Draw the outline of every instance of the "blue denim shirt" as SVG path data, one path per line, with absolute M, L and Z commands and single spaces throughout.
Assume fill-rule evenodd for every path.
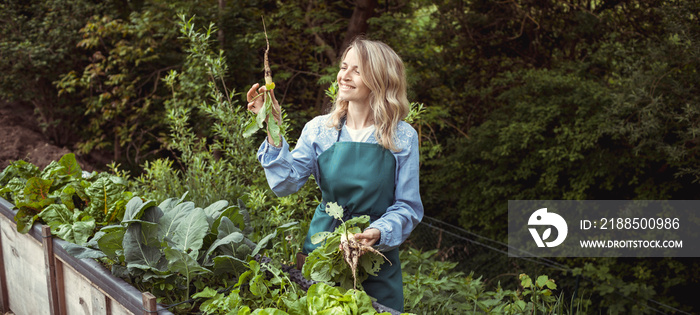
M 394 204 L 389 207 L 384 215 L 372 223 L 369 227 L 378 229 L 381 233 L 380 243 L 375 245 L 378 250 L 386 251 L 397 247 L 406 240 L 412 231 L 422 219 L 424 211 L 419 192 L 419 145 L 417 131 L 407 123 L 402 121 L 397 127 L 395 142 L 400 151 L 392 152 L 396 160 Z M 268 183 L 275 194 L 280 197 L 297 192 L 306 182 L 312 173 L 318 184 L 320 178 L 317 157 L 336 142 L 339 131 L 326 125 L 330 115 L 323 115 L 313 119 L 306 124 L 303 130 L 294 150 L 290 151 L 288 143 L 283 139 L 281 148 L 274 147 L 265 140 L 258 150 L 257 157 L 264 169 Z M 352 141 L 344 125 L 339 141 Z M 373 133 L 366 142 L 371 143 L 378 143 Z

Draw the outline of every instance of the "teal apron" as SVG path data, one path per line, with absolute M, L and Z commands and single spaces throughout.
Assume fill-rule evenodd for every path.
M 321 244 L 315 245 L 310 242 L 310 236 L 322 231 L 332 231 L 339 225 L 339 221 L 329 216 L 325 211 L 325 203 L 330 202 L 335 202 L 344 207 L 344 220 L 363 215 L 369 215 L 371 222 L 381 217 L 394 202 L 396 161 L 392 153 L 378 144 L 353 142 L 336 142 L 328 149 L 318 156 L 319 177 L 317 180 L 322 193 L 323 202 L 316 209 L 309 228 L 302 252 L 308 254 Z M 403 313 L 403 291 L 401 269 L 398 248 L 383 253 L 391 261 L 391 265 L 385 262 L 377 276 L 370 275 L 362 284 L 366 292 L 372 297 L 376 298 L 378 303 Z M 341 139 L 339 131 L 337 140 Z

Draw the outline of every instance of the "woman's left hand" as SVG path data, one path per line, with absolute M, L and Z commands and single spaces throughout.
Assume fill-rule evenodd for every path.
M 354 236 L 356 240 L 357 241 L 367 246 L 373 246 L 376 242 L 380 241 L 381 233 L 378 229 L 374 228 L 370 228 L 361 233 L 356 233 Z

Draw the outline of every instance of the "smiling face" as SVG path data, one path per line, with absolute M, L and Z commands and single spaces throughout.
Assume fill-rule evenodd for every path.
M 350 48 L 347 52 L 344 58 L 337 76 L 337 80 L 339 84 L 338 96 L 341 100 L 360 104 L 367 104 L 370 90 L 363 81 L 361 75 L 362 75 L 359 62 L 359 57 L 355 48 Z

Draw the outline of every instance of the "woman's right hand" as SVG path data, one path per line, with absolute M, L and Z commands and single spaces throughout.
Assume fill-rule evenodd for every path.
M 247 93 L 247 109 L 257 115 L 260 110 L 262 109 L 264 102 L 265 95 L 264 94 L 267 90 L 265 86 L 261 86 L 257 83 L 251 87 Z M 272 113 L 275 120 L 279 126 L 281 123 L 281 108 L 275 96 L 273 89 L 270 92 L 272 104 Z M 274 146 L 274 143 L 269 132 L 269 126 L 267 131 L 268 135 L 268 142 Z M 266 116 L 265 120 L 266 124 L 268 119 Z
M 255 114 L 256 114 L 262 109 L 264 102 L 265 95 L 264 94 L 267 89 L 264 85 L 260 86 L 260 84 L 256 83 L 251 87 L 247 93 L 247 109 Z M 272 101 L 273 109 L 272 113 L 274 118 L 278 124 L 281 123 L 281 109 L 279 104 L 275 97 L 274 90 L 271 90 L 270 93 Z

